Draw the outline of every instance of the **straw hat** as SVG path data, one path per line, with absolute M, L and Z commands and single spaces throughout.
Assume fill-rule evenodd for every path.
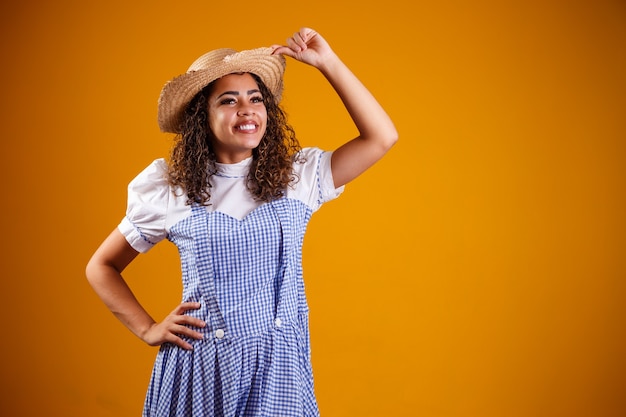
M 189 68 L 186 73 L 176 77 L 165 84 L 161 92 L 158 103 L 158 124 L 162 132 L 180 133 L 180 126 L 185 108 L 194 96 L 210 83 L 215 80 L 231 73 L 252 73 L 258 76 L 279 101 L 281 97 L 283 88 L 283 76 L 286 64 L 285 59 L 282 55 L 272 55 L 273 48 L 267 47 L 248 50 L 238 52 L 232 49 L 224 48 L 211 51 L 198 58 Z

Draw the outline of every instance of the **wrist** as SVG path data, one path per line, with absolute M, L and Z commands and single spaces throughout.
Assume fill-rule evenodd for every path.
M 322 59 L 317 67 L 322 74 L 327 77 L 335 73 L 340 68 L 344 65 L 340 58 L 334 53 L 330 53 Z

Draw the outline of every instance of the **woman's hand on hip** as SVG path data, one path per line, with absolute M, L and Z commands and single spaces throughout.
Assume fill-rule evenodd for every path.
M 206 326 L 205 322 L 197 318 L 184 314 L 190 310 L 196 310 L 200 308 L 200 303 L 196 302 L 185 302 L 178 305 L 162 322 L 153 324 L 143 335 L 142 339 L 148 344 L 152 346 L 158 346 L 167 343 L 172 343 L 186 350 L 193 349 L 191 344 L 184 340 L 183 336 L 189 338 L 199 340 L 204 337 L 201 333 L 192 329 L 192 327 L 201 328 Z

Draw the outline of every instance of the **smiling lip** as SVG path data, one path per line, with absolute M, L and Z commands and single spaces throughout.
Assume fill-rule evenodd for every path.
M 253 132 L 257 130 L 258 126 L 256 123 L 251 122 L 247 122 L 245 123 L 239 124 L 235 126 L 235 129 L 240 132 Z

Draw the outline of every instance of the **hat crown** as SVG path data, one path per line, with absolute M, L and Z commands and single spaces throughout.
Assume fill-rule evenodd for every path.
M 226 57 L 231 55 L 237 53 L 237 51 L 233 49 L 227 48 L 223 48 L 214 50 L 208 52 L 196 59 L 190 66 L 187 71 L 188 72 L 202 70 L 211 68 L 219 62 L 223 61 Z

